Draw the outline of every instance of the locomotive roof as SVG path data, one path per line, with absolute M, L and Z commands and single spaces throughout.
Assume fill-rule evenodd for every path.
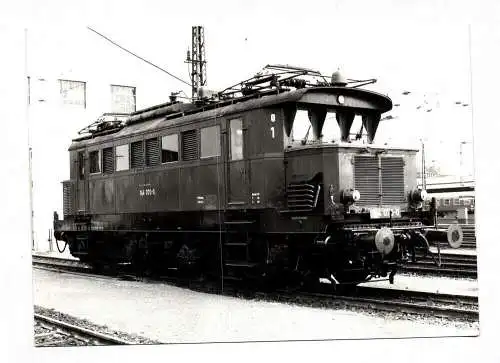
M 375 144 L 366 144 L 337 141 L 332 143 L 308 143 L 304 145 L 291 145 L 286 148 L 286 152 L 291 152 L 305 148 L 310 149 L 319 148 L 323 149 L 328 148 L 339 148 L 350 149 L 365 150 L 367 154 L 375 154 L 386 151 L 389 152 L 399 151 L 412 152 L 419 152 L 418 149 L 395 145 Z
M 100 135 L 82 137 L 74 140 L 69 150 L 102 143 L 160 130 L 173 126 L 178 126 L 221 117 L 254 109 L 278 106 L 294 105 L 298 108 L 314 105 L 320 105 L 327 108 L 327 110 L 350 109 L 357 113 L 375 112 L 382 113 L 389 111 L 392 107 L 392 102 L 389 97 L 366 89 L 332 86 L 327 87 L 311 87 L 285 91 L 274 90 L 218 102 L 195 108 L 187 107 L 184 112 L 180 111 L 176 113 L 161 112 L 162 107 L 167 108 L 169 104 L 158 105 L 134 113 L 134 115 L 150 115 L 139 122 L 127 124 L 117 131 L 105 132 Z M 345 96 L 344 104 L 339 103 L 338 96 Z

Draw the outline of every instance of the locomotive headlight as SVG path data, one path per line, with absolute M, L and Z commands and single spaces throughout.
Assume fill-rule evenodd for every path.
M 345 204 L 352 204 L 358 201 L 359 201 L 361 196 L 359 191 L 354 189 L 345 189 L 342 193 L 342 202 Z
M 411 196 L 411 201 L 414 202 L 424 202 L 427 197 L 427 192 L 424 190 L 420 189 L 416 189 L 412 191 Z

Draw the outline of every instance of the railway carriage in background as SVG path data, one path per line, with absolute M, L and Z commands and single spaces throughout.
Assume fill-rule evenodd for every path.
M 428 250 L 427 231 L 435 228 L 436 205 L 424 206 L 426 192 L 417 188 L 416 150 L 377 145 L 373 143 L 381 116 L 393 107 L 388 97 L 359 87 L 369 82 L 347 81 L 337 72 L 328 80 L 318 72 L 302 68 L 285 66 L 266 66 L 265 72 L 216 94 L 201 87 L 197 100 L 184 104 L 171 95 L 170 102 L 132 113 L 124 120 L 104 119 L 85 130 L 86 134 L 74 140 L 69 149 L 71 178 L 63 183 L 64 208 L 62 221 L 55 212 L 54 224 L 55 238 L 68 244 L 71 254 L 93 264 L 133 263 L 155 270 L 213 274 L 227 278 L 254 278 L 314 280 L 327 277 L 334 283 L 358 283 L 374 277 L 390 277 L 391 283 L 398 267 L 414 255 L 417 248 Z M 307 111 L 313 140 L 294 141 L 292 131 L 298 110 Z M 340 140 L 324 141 L 321 134 L 328 113 L 333 113 L 340 130 Z M 360 117 L 367 136 L 366 142 L 351 139 L 350 129 L 356 116 Z M 448 232 L 435 233 L 455 246 L 460 244 L 463 234 L 458 226 L 451 226 Z

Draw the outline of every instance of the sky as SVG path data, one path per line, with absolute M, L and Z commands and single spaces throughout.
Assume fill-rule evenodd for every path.
M 348 77 L 358 79 L 376 78 L 377 82 L 371 89 L 389 95 L 397 106 L 389 114 L 395 118 L 380 125 L 376 140 L 417 147 L 424 141 L 430 159 L 440 165 L 443 172 L 473 174 L 471 84 L 470 86 L 469 23 L 486 14 L 464 1 L 316 1 L 300 2 L 278 1 L 193 1 L 177 3 L 158 1 L 106 1 L 96 2 L 36 1 L 27 9 L 26 25 L 34 37 L 50 37 L 51 32 L 68 32 L 90 26 L 143 57 L 183 79 L 188 79 L 188 66 L 184 63 L 186 51 L 190 46 L 191 25 L 203 25 L 205 30 L 208 87 L 219 90 L 252 76 L 267 64 L 279 63 L 296 65 L 318 69 L 327 75 L 339 69 Z M 158 75 L 174 91 L 182 90 L 190 95 L 189 87 L 159 71 Z M 93 61 L 100 55 L 97 48 L 95 54 L 81 54 L 82 62 Z M 103 40 L 102 47 L 114 47 Z M 460 145 L 462 141 L 462 158 L 460 159 Z M 403 96 L 404 90 L 412 93 Z M 132 57 L 124 52 L 122 57 Z M 75 42 L 83 41 L 75 37 Z M 45 61 L 51 63 L 50 56 Z

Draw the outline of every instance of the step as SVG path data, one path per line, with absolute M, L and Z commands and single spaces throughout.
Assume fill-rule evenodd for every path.
M 252 268 L 258 265 L 255 263 L 244 261 L 239 261 L 229 260 L 224 263 L 225 266 L 230 267 L 248 268 Z
M 223 279 L 225 280 L 238 281 L 242 281 L 243 279 L 242 277 L 227 275 L 223 275 Z
M 225 245 L 223 246 L 234 247 L 245 247 L 249 245 L 251 243 L 249 242 L 228 242 L 223 244 Z
M 246 225 L 255 223 L 255 221 L 253 220 L 236 220 L 232 221 L 225 221 L 224 224 L 229 225 Z

